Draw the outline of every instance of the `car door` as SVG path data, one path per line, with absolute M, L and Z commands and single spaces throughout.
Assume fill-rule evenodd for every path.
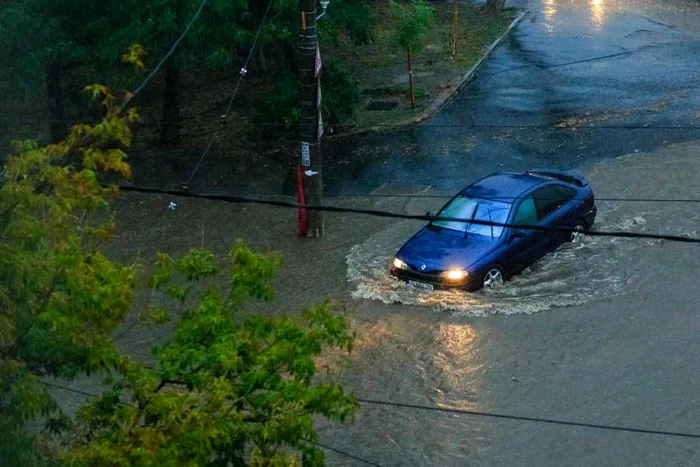
M 503 262 L 509 274 L 517 272 L 528 266 L 535 260 L 539 250 L 538 244 L 543 241 L 543 232 L 532 230 L 510 228 L 509 234 L 507 252 Z M 521 225 L 538 225 L 539 219 L 536 204 L 533 197 L 530 195 L 521 200 L 516 209 L 512 222 L 512 224 Z
M 576 192 L 562 185 L 552 184 L 540 188 L 533 193 L 533 197 L 536 203 L 539 221 L 539 225 L 543 227 L 562 227 L 573 228 L 575 221 L 572 209 L 570 209 L 571 201 L 576 196 Z M 568 232 L 549 231 L 551 232 L 545 232 L 545 237 L 539 245 L 540 249 L 537 256 L 541 256 L 553 250 L 566 241 L 570 236 Z

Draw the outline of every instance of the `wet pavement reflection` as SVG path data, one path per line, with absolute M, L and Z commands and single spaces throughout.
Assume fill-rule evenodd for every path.
M 424 293 L 389 279 L 386 269 L 396 249 L 422 224 L 399 221 L 360 240 L 346 257 L 351 306 L 360 341 L 373 343 L 354 355 L 343 378 L 361 397 L 579 421 L 698 431 L 696 388 L 700 369 L 693 355 L 700 351 L 697 290 L 699 256 L 685 246 L 640 240 L 589 238 L 577 245 L 565 245 L 498 290 L 469 294 L 457 292 Z M 661 10 L 651 2 L 594 0 L 570 1 L 545 0 L 527 3 L 532 12 L 454 100 L 433 119 L 412 128 L 331 143 L 330 163 L 344 168 L 343 177 L 327 177 L 330 191 L 448 195 L 489 172 L 543 166 L 578 170 L 590 177 L 598 197 L 694 198 L 700 177 L 697 76 L 700 43 L 687 27 L 673 28 L 647 15 Z M 609 433 L 386 407 L 365 406 L 353 427 L 322 427 L 323 438 L 383 465 L 695 465 L 698 461 L 698 447 L 682 440 Z M 697 235 L 700 213 L 693 204 L 621 203 L 599 201 L 598 229 Z M 440 200 L 418 199 L 405 201 L 400 210 L 413 213 L 438 208 Z M 329 454 L 332 465 L 353 465 L 349 460 Z M 667 10 L 689 8 L 686 2 L 668 2 Z

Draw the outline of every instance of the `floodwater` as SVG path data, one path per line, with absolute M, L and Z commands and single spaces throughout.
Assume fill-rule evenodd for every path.
M 498 313 L 502 314 L 535 313 L 555 307 L 583 304 L 588 301 L 618 295 L 635 277 L 635 273 L 622 267 L 621 263 L 626 256 L 642 254 L 644 249 L 653 246 L 655 242 L 627 239 L 590 236 L 583 238 L 581 242 L 565 244 L 498 288 L 480 290 L 473 293 L 458 291 L 422 291 L 390 278 L 388 268 L 396 251 L 416 230 L 416 222 L 405 221 L 376 234 L 353 248 L 347 258 L 348 266 L 348 280 L 352 286 L 351 297 L 358 299 L 373 299 L 388 303 L 415 304 L 460 315 L 479 316 Z M 615 212 L 601 211 L 596 228 L 600 230 L 631 231 L 644 226 L 646 219 L 642 213 L 630 219 L 618 218 Z
M 393 254 L 422 224 L 401 220 L 362 236 L 347 250 L 348 314 L 357 332 L 357 349 L 344 365 L 341 381 L 363 398 L 646 429 L 700 433 L 700 382 L 699 255 L 697 246 L 662 241 L 592 237 L 577 245 L 564 245 L 497 290 L 473 293 L 418 291 L 388 278 L 387 270 Z M 401 193 L 450 194 L 493 170 L 520 170 L 538 165 L 577 170 L 589 177 L 598 198 L 697 199 L 700 176 L 697 83 L 700 5 L 690 2 L 541 0 L 526 2 L 532 13 L 449 106 L 435 118 L 411 130 L 367 138 L 378 156 L 353 177 L 331 180 L 347 190 L 376 187 L 380 194 L 401 186 Z M 365 404 L 353 426 L 320 425 L 323 441 L 381 465 L 699 465 L 700 449 L 695 440 L 504 420 Z M 627 202 L 599 201 L 596 229 L 699 236 L 700 214 L 697 203 Z M 419 199 L 403 205 L 403 212 L 420 213 L 439 207 Z M 359 465 L 356 461 L 328 452 L 330 465 Z M 358 143 L 355 153 L 370 150 Z
M 696 392 L 700 377 L 700 368 L 694 356 L 700 349 L 695 333 L 700 332 L 697 268 L 700 264 L 697 247 L 652 240 L 588 237 L 580 244 L 566 244 L 497 290 L 473 293 L 419 291 L 389 279 L 386 271 L 393 253 L 420 225 L 404 221 L 379 231 L 350 249 L 347 259 L 351 314 L 358 334 L 358 344 L 342 379 L 359 397 L 582 422 L 612 424 L 654 429 L 700 431 Z M 695 441 L 604 432 L 388 407 L 364 405 L 355 425 L 321 429 L 325 439 L 383 465 L 696 465 L 698 451 Z M 582 167 L 600 198 L 694 198 L 700 177 L 699 143 L 685 143 L 646 153 L 636 153 Z M 697 204 L 600 201 L 597 229 L 698 236 L 700 214 Z M 331 454 L 332 465 L 355 465 L 352 461 Z
M 277 282 L 279 312 L 289 312 L 330 297 L 340 303 L 357 336 L 354 353 L 332 365 L 333 376 L 358 397 L 568 421 L 700 433 L 700 298 L 700 251 L 696 245 L 634 239 L 586 238 L 582 244 L 563 246 L 497 290 L 472 294 L 419 292 L 387 278 L 390 257 L 422 224 L 368 217 L 328 214 L 326 236 L 321 241 L 294 237 L 295 211 L 181 199 L 175 212 L 165 210 L 170 198 L 130 196 L 119 212 L 122 227 L 114 246 L 126 257 L 139 250 L 179 252 L 204 245 L 224 254 L 235 238 L 242 237 L 257 251 L 282 251 L 285 263 Z M 539 166 L 578 170 L 589 177 L 598 198 L 699 198 L 700 174 L 699 78 L 700 42 L 692 33 L 700 7 L 689 1 L 533 0 L 525 3 L 531 12 L 461 93 L 434 119 L 408 129 L 327 142 L 327 189 L 334 193 L 448 195 L 488 173 L 499 170 L 517 171 Z M 552 425 L 362 404 L 354 424 L 317 423 L 322 443 L 385 466 L 541 465 L 700 465 L 700 446 L 696 440 Z M 600 202 L 596 229 L 699 236 L 700 214 L 698 203 Z M 419 214 L 439 207 L 440 199 L 380 198 L 327 199 L 331 203 Z M 118 343 L 140 357 L 172 330 L 125 329 Z M 219 188 L 239 192 L 248 186 L 232 163 L 203 165 L 202 180 L 227 180 Z M 330 466 L 361 465 L 351 458 L 329 451 L 326 457 Z M 285 183 L 272 176 L 263 186 L 277 188 Z

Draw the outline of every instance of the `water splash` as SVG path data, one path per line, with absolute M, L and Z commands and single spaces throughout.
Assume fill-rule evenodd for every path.
M 564 245 L 507 282 L 503 287 L 469 293 L 457 290 L 426 292 L 411 287 L 390 277 L 388 271 L 393 255 L 401 245 L 417 229 L 415 223 L 404 222 L 380 232 L 353 248 L 347 257 L 348 279 L 352 289 L 351 296 L 356 299 L 371 299 L 383 302 L 422 306 L 459 315 L 482 316 L 493 314 L 532 314 L 556 307 L 576 305 L 592 300 L 618 295 L 632 278 L 626 268 L 616 267 L 622 257 L 631 251 L 650 246 L 654 242 L 637 242 L 627 239 L 596 237 L 585 237 L 580 243 Z M 632 219 L 623 219 L 616 223 L 600 225 L 600 229 L 630 230 L 647 222 L 641 214 Z

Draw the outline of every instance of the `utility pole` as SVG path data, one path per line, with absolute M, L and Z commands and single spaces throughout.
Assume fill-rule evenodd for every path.
M 303 181 L 303 186 L 297 188 L 301 198 L 310 205 L 321 205 L 323 201 L 322 158 L 320 141 L 323 131 L 323 127 L 320 106 L 321 97 L 320 84 L 321 61 L 318 45 L 316 0 L 298 0 L 301 12 L 301 23 L 299 49 L 299 70 L 301 86 L 301 120 L 300 125 L 301 147 L 299 171 L 304 174 L 297 179 Z M 308 213 L 308 223 L 305 230 L 300 216 L 299 234 L 314 237 L 324 236 L 324 212 L 301 210 Z M 323 2 L 326 7 L 328 2 Z

